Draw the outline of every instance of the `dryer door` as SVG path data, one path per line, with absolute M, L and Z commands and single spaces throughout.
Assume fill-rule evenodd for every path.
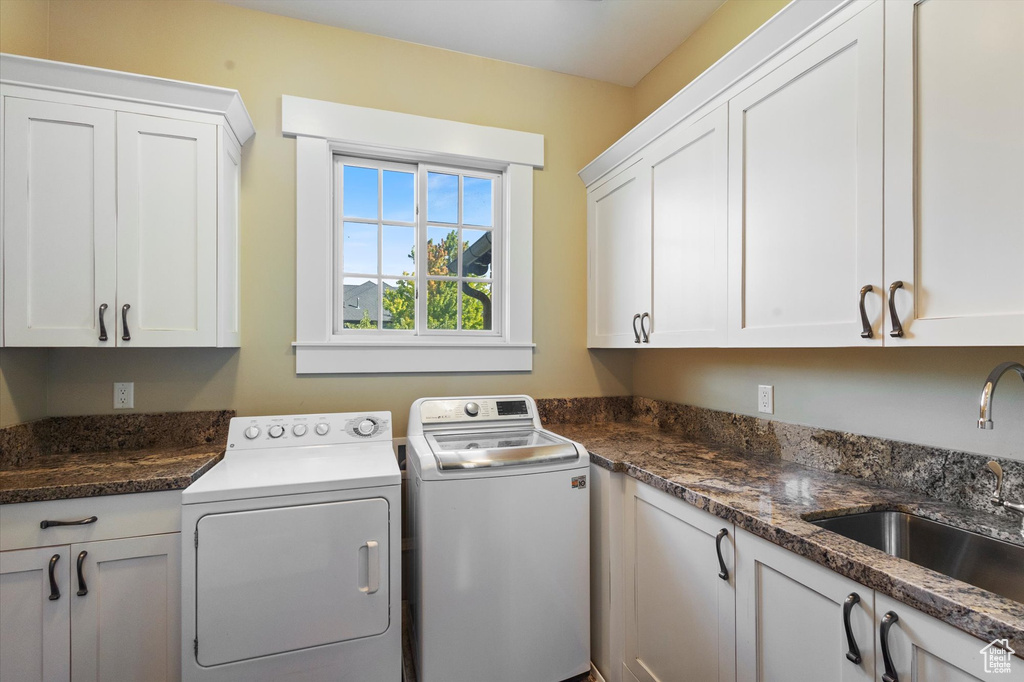
M 207 515 L 199 519 L 196 576 L 198 664 L 207 667 L 384 633 L 389 627 L 388 541 L 389 505 L 383 498 L 369 499 Z

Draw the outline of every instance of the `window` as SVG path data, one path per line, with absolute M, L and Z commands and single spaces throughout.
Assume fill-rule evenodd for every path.
M 500 335 L 495 305 L 502 300 L 496 291 L 502 279 L 498 250 L 501 246 L 501 174 L 461 168 L 404 164 L 336 155 L 334 173 L 334 198 L 337 205 L 334 236 L 334 334 L 345 335 L 365 334 L 446 335 Z
M 332 373 L 529 371 L 532 367 L 532 265 L 533 171 L 543 165 L 543 139 L 540 135 L 287 96 L 282 96 L 282 131 L 296 139 L 296 373 Z

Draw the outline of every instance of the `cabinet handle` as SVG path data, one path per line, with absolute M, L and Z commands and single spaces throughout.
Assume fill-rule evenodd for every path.
M 902 288 L 905 284 L 901 281 L 894 281 L 889 288 L 889 307 L 892 329 L 890 333 L 890 337 L 902 337 L 904 332 L 897 313 L 894 299 L 896 290 Z
M 637 328 L 637 322 L 642 316 L 638 313 L 633 316 L 632 324 L 635 338 L 635 343 L 641 343 L 640 334 Z
M 123 341 L 130 341 L 131 339 L 127 321 L 127 313 L 131 306 L 128 304 L 124 304 L 121 311 L 122 315 L 122 325 L 123 333 L 122 337 L 121 337 Z
M 54 601 L 59 599 L 61 595 L 55 578 L 55 567 L 60 557 L 60 554 L 55 554 L 49 559 L 48 574 L 50 585 L 50 591 L 49 600 Z
M 898 616 L 894 611 L 889 611 L 884 616 L 881 623 L 880 632 L 880 638 L 884 667 L 885 671 L 882 677 L 883 682 L 899 682 L 899 678 L 894 666 L 892 660 L 889 648 L 888 635 L 891 626 L 899 620 Z
M 104 303 L 99 306 L 98 315 L 99 325 L 100 331 L 98 339 L 100 341 L 107 341 L 108 339 L 104 321 L 104 314 L 108 307 L 108 305 Z
M 88 589 L 84 579 L 83 570 L 83 564 L 88 552 L 83 550 L 78 556 L 77 561 L 77 575 L 79 588 L 77 592 L 77 596 L 84 596 L 88 594 Z
M 40 522 L 40 528 L 45 529 L 50 527 L 59 526 L 88 525 L 97 522 L 99 517 L 93 516 L 81 519 L 70 521 L 64 521 L 44 520 Z
M 650 320 L 651 316 L 648 312 L 642 314 L 640 322 L 640 328 L 642 336 L 642 343 L 649 343 L 649 333 L 645 327 L 645 321 Z
M 843 617 L 845 632 L 848 643 L 848 651 L 845 657 L 851 662 L 858 665 L 863 661 L 851 627 L 851 614 L 853 607 L 862 601 L 857 593 L 852 593 L 845 599 L 843 610 Z
M 722 580 L 729 581 L 729 576 L 728 571 L 721 550 L 721 545 L 723 538 L 727 536 L 728 532 L 726 528 L 722 528 L 718 533 L 716 537 L 716 548 L 717 556 L 720 567 L 720 571 L 718 575 Z
M 866 294 L 873 291 L 873 287 L 869 284 L 864 286 L 860 289 L 859 308 L 862 325 L 861 338 L 872 338 L 873 335 L 870 323 L 865 308 L 865 300 Z

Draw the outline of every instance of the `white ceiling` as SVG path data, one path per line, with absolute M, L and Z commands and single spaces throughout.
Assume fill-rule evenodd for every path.
M 635 84 L 713 14 L 725 0 L 218 0 L 229 4 L 425 45 L 631 86 Z

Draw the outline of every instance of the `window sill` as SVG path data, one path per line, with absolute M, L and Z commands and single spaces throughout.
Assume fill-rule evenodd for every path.
M 415 344 L 394 342 L 385 344 L 378 341 L 350 341 L 342 343 L 294 343 L 297 374 L 381 374 L 455 372 L 531 372 L 534 344 L 445 342 L 432 340 Z

